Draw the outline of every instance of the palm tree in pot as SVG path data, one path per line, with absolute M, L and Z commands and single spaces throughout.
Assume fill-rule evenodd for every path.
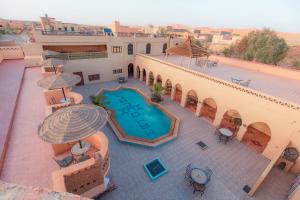
M 162 96 L 163 92 L 165 89 L 161 84 L 157 83 L 155 84 L 154 84 L 152 89 L 151 90 L 152 94 L 151 92 L 151 101 L 156 102 L 158 103 L 162 101 Z
M 237 132 L 237 131 L 242 124 L 242 119 L 239 117 L 235 117 L 233 120 L 233 121 L 235 128 L 235 132 Z
M 110 102 L 106 101 L 106 100 L 105 96 L 101 95 L 93 95 L 91 96 L 90 97 L 90 98 L 93 104 L 96 105 L 97 105 L 105 109 L 106 109 L 105 103 L 106 104 Z

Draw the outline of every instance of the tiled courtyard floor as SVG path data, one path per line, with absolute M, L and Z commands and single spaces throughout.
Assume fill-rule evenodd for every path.
M 118 189 L 106 195 L 100 199 L 115 200 L 123 199 L 134 200 L 156 200 L 160 199 L 167 200 L 200 199 L 200 195 L 194 194 L 191 187 L 184 181 L 184 174 L 186 165 L 190 163 L 195 167 L 210 167 L 213 171 L 213 176 L 202 199 L 215 200 L 226 200 L 243 199 L 247 198 L 242 189 L 245 184 L 253 185 L 256 180 L 270 161 L 258 154 L 236 140 L 230 142 L 226 145 L 219 142 L 214 134 L 215 129 L 210 123 L 197 117 L 192 113 L 183 108 L 169 99 L 165 98 L 164 106 L 182 119 L 178 138 L 173 141 L 154 149 L 128 144 L 120 143 L 114 134 L 111 128 L 107 125 L 103 130 L 109 139 L 110 144 L 111 167 L 110 172 Z M 272 177 L 268 177 L 253 199 L 262 200 L 283 200 L 294 177 L 294 175 L 284 173 L 274 168 L 271 173 Z M 143 166 L 148 160 L 160 157 L 169 170 L 167 174 L 152 183 L 144 171 Z M 80 92 L 84 97 L 84 102 L 89 103 L 89 95 L 93 95 L 101 88 L 111 88 L 120 85 L 115 81 L 110 82 L 94 84 L 74 88 L 75 92 Z M 129 80 L 128 85 L 136 87 L 149 94 L 149 89 L 145 84 L 135 80 Z M 204 151 L 195 144 L 201 140 L 208 144 L 208 149 Z

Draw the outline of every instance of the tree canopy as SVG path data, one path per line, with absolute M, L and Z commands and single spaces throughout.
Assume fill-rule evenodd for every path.
M 268 64 L 273 64 L 275 65 L 285 57 L 288 49 L 288 46 L 283 38 L 279 38 L 273 30 L 265 29 L 261 31 L 254 31 L 250 32 L 247 36 L 243 37 L 239 42 L 235 44 L 230 46 L 229 48 L 225 48 L 223 52 L 225 56 L 232 57 L 236 57 L 247 60 L 256 60 L 256 61 Z

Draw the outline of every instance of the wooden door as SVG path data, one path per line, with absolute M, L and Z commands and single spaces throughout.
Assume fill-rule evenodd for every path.
M 75 85 L 78 86 L 84 85 L 84 81 L 83 74 L 82 72 L 73 72 L 73 74 L 78 75 L 80 76 L 81 80 L 78 84 Z

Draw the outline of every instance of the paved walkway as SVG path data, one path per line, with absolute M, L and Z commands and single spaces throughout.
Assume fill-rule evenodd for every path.
M 194 70 L 225 80 L 231 82 L 231 78 L 241 79 L 245 81 L 247 80 L 251 80 L 249 87 L 250 88 L 260 91 L 273 96 L 288 100 L 295 103 L 300 104 L 300 81 L 285 78 L 268 74 L 246 69 L 225 65 L 219 63 L 217 67 L 210 68 L 204 67 L 200 67 L 195 64 L 195 59 L 192 60 L 190 68 Z M 170 56 L 169 56 L 166 61 L 181 66 L 188 66 L 189 62 L 189 58 L 182 58 L 179 56 Z M 156 58 L 163 60 L 165 60 L 165 56 L 153 56 Z
M 220 144 L 214 134 L 214 127 L 209 123 L 195 116 L 177 104 L 167 99 L 164 106 L 182 119 L 178 138 L 176 140 L 163 145 L 155 149 L 120 143 L 109 126 L 105 126 L 104 131 L 110 141 L 111 173 L 118 189 L 104 196 L 103 199 L 112 200 L 126 199 L 135 200 L 155 200 L 162 199 L 166 200 L 199 199 L 199 195 L 193 195 L 192 189 L 184 180 L 184 174 L 186 165 L 190 163 L 194 166 L 203 168 L 207 166 L 213 170 L 213 175 L 203 199 L 214 200 L 224 200 L 245 199 L 246 197 L 242 189 L 245 184 L 252 185 L 265 168 L 270 161 L 235 140 L 226 145 Z M 275 191 L 271 184 L 262 189 L 262 194 L 256 196 L 255 199 L 262 200 L 282 200 L 287 192 L 287 189 L 294 176 L 280 172 L 274 175 L 273 180 L 277 186 Z M 154 182 L 150 181 L 142 166 L 148 161 L 158 157 L 160 157 L 170 171 L 165 175 Z M 89 103 L 89 96 L 94 94 L 101 88 L 111 88 L 119 85 L 115 81 L 98 84 L 94 84 L 78 87 L 73 90 L 84 95 L 84 102 Z M 139 88 L 149 95 L 149 88 L 139 81 L 131 80 L 126 84 Z M 204 151 L 199 148 L 195 143 L 201 140 L 208 144 L 208 149 Z M 276 196 L 268 196 L 269 191 L 270 192 L 276 192 Z
M 18 93 L 20 89 L 25 66 L 24 64 L 24 60 L 4 60 L 0 65 L 0 103 L 1 107 L 0 116 L 0 172 L 1 170 L 1 165 L 5 154 L 6 144 L 11 126 L 13 118 L 15 106 L 17 102 Z
M 51 189 L 52 187 L 51 172 L 58 169 L 58 167 L 52 158 L 53 154 L 50 144 L 46 143 L 39 138 L 37 134 L 37 126 L 41 123 L 45 116 L 45 106 L 42 91 L 42 89 L 37 86 L 36 82 L 42 77 L 40 68 L 26 68 L 24 76 L 24 80 L 20 94 L 11 132 L 11 136 L 8 145 L 7 153 L 3 169 L 1 176 L 1 180 L 11 183 L 23 184 L 23 185 L 47 188 Z

